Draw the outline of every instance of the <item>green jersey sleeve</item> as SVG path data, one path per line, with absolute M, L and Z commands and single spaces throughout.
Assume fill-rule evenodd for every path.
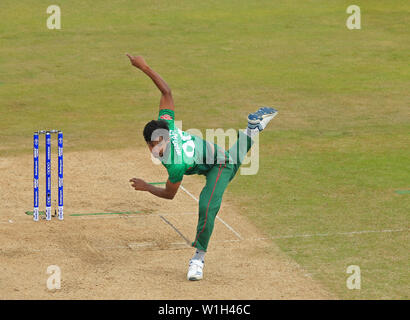
M 168 126 L 170 130 L 174 130 L 175 128 L 174 120 L 175 118 L 175 114 L 173 110 L 167 109 L 161 109 L 159 112 L 158 120 L 162 120 L 168 123 Z
M 168 178 L 170 182 L 175 183 L 182 181 L 184 174 L 186 170 L 186 166 L 183 164 L 171 164 L 173 165 L 166 166 L 166 168 L 168 172 L 169 177 Z

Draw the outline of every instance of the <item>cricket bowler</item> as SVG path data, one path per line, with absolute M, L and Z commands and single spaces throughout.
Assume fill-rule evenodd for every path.
M 175 106 L 170 88 L 160 75 L 148 66 L 143 57 L 139 56 L 132 56 L 127 54 L 131 64 L 146 74 L 154 83 L 161 93 L 158 119 L 147 123 L 143 131 L 143 136 L 152 155 L 161 161 L 168 173 L 168 178 L 164 189 L 148 183 L 141 179 L 134 178 L 130 179 L 131 185 L 136 191 L 147 191 L 158 197 L 166 199 L 173 199 L 177 192 L 185 175 L 199 174 L 206 176 L 206 183 L 200 194 L 199 201 L 198 220 L 195 238 L 191 245 L 197 250 L 189 262 L 187 280 L 201 280 L 203 276 L 204 260 L 208 245 L 214 226 L 215 219 L 221 205 L 223 195 L 228 185 L 237 172 L 243 159 L 253 144 L 252 138 L 264 129 L 267 125 L 277 114 L 277 110 L 269 107 L 262 107 L 257 112 L 249 114 L 247 129 L 239 132 L 237 142 L 227 151 L 215 144 L 183 131 L 175 127 Z

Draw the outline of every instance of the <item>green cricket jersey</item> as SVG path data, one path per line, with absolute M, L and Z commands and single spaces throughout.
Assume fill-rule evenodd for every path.
M 162 163 L 168 171 L 169 179 L 172 183 L 176 183 L 182 180 L 184 175 L 201 174 L 205 174 L 215 165 L 219 164 L 225 160 L 225 151 L 222 151 L 216 144 L 212 144 L 196 136 L 183 131 L 176 127 L 174 121 L 175 116 L 174 111 L 167 109 L 160 110 L 158 120 L 163 120 L 167 122 L 169 127 L 169 135 L 170 141 L 163 156 Z

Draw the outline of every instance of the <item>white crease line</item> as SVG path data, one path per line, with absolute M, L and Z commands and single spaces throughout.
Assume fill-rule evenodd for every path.
M 277 236 L 247 239 L 244 240 L 260 240 L 281 239 L 304 238 L 311 237 L 326 237 L 330 236 L 349 235 L 356 235 L 372 233 L 388 233 L 401 232 L 410 231 L 410 229 L 386 229 L 384 230 L 367 230 L 359 231 L 345 232 L 333 233 L 309 234 L 291 235 Z
M 337 236 L 352 235 L 356 235 L 374 233 L 388 233 L 403 232 L 410 231 L 408 227 L 407 229 L 396 229 L 374 230 L 368 230 L 347 232 L 333 233 L 304 234 L 294 235 L 287 235 L 267 237 L 253 238 L 243 239 L 245 238 L 240 237 L 240 240 L 215 240 L 212 242 L 237 242 L 241 240 L 248 241 L 260 241 L 276 239 L 288 239 L 297 238 L 320 237 Z M 194 215 L 198 213 L 183 213 L 181 214 L 147 214 L 139 216 L 123 216 L 120 218 L 129 218 L 142 217 L 157 216 L 164 215 L 162 216 L 183 215 Z M 0 222 L 1 223 L 9 224 L 22 223 L 33 223 L 33 221 L 19 221 L 13 220 L 13 222 Z M 117 246 L 113 247 L 103 247 L 99 249 L 113 249 L 117 248 L 119 249 L 123 248 L 125 249 L 130 247 L 124 246 Z M 97 215 L 97 217 L 76 217 L 76 220 L 80 218 L 87 219 L 93 219 L 104 218 Z M 33 250 L 28 251 L 45 251 L 43 250 L 31 249 Z M 57 248 L 55 249 L 49 248 L 48 250 L 61 250 Z M 0 250 L 5 249 L 0 247 Z M 5 248 L 8 249 L 14 249 L 12 248 Z M 45 220 L 44 223 L 48 223 Z M 226 224 L 228 228 L 229 226 Z
M 102 251 L 103 250 L 116 250 L 120 249 L 133 250 L 142 250 L 148 248 L 153 248 L 151 251 L 170 250 L 193 249 L 185 243 L 180 243 L 174 242 L 176 243 L 170 243 L 171 246 L 162 248 L 156 246 L 155 243 L 131 243 L 125 246 L 123 245 L 114 246 L 92 247 L 93 249 Z M 32 248 L 10 247 L 4 247 L 0 248 L 0 252 L 5 251 L 16 250 L 24 252 L 42 252 L 63 251 L 70 251 L 70 249 L 64 248 L 46 248 L 38 249 Z M 86 247 L 82 248 L 86 250 Z M 78 251 L 77 249 L 73 251 Z
M 13 220 L 13 222 L 5 221 L 0 221 L 0 223 L 5 224 L 15 224 L 16 222 L 19 223 L 33 223 L 33 221 L 19 221 Z
M 236 242 L 240 242 L 244 240 L 246 241 L 247 240 L 252 240 L 250 241 L 256 240 L 258 239 L 229 239 L 231 240 L 227 239 L 225 240 L 214 240 L 211 242 L 222 243 L 227 243 Z
M 242 240 L 244 238 L 237 232 L 221 218 L 217 215 L 216 218 L 220 221 L 232 232 L 240 239 Z M 200 201 L 185 188 L 181 185 L 180 186 L 183 191 L 184 191 L 190 196 L 197 202 L 199 202 Z
M 79 219 L 87 220 L 98 219 L 120 218 L 123 219 L 141 218 L 152 217 L 165 216 L 182 215 L 194 215 L 198 213 L 187 212 L 185 213 L 146 213 L 138 214 L 126 215 L 128 214 L 120 215 L 114 215 L 110 216 L 110 215 L 105 216 L 101 215 L 95 216 L 76 216 L 72 218 Z
M 181 185 L 180 184 L 180 188 L 184 191 L 190 196 L 197 202 L 199 202 L 199 199 L 198 199 L 185 188 Z
M 237 232 L 229 225 L 221 218 L 219 216 L 215 217 L 218 219 L 231 231 L 241 240 L 243 240 L 243 237 Z
M 141 242 L 139 243 L 130 243 L 127 245 L 129 248 L 136 247 L 150 247 L 155 246 L 155 243 L 151 242 Z
M 85 220 L 106 219 L 112 219 L 117 218 L 121 219 L 140 218 L 163 216 L 188 215 L 195 215 L 198 213 L 189 212 L 185 212 L 187 213 L 160 213 L 156 214 L 152 213 L 146 213 L 138 215 L 126 215 L 128 214 L 120 215 L 111 215 L 83 216 L 73 216 L 69 218 L 65 218 L 65 221 L 81 220 Z M 23 220 L 25 221 L 17 220 L 13 220 L 12 222 L 8 221 L 0 221 L 0 223 L 5 224 L 28 223 L 47 223 L 49 222 L 44 219 L 39 220 L 41 221 L 35 222 L 31 219 L 29 220 Z M 55 223 L 64 223 L 64 221 L 59 221 Z
M 354 235 L 370 233 L 389 233 L 410 231 L 410 229 L 388 229 L 384 230 L 370 230 L 347 232 L 335 233 L 313 234 L 292 235 L 282 236 L 277 236 L 257 238 L 251 238 L 239 240 L 240 239 L 224 240 L 214 240 L 211 242 L 222 243 L 229 243 L 245 241 L 263 241 L 275 239 L 286 239 L 290 238 L 311 237 L 337 236 L 342 235 Z M 92 247 L 97 250 L 106 250 L 123 249 L 134 250 L 137 248 L 151 247 L 147 242 L 141 242 L 139 243 L 130 243 L 125 246 L 120 245 L 116 246 L 112 246 Z M 38 249 L 30 248 L 32 249 L 17 247 L 0 247 L 0 251 L 11 250 L 15 250 L 33 252 L 61 251 L 70 250 L 66 248 L 46 248 Z M 168 247 L 163 249 L 156 247 L 151 251 L 166 250 L 177 250 L 178 247 L 181 247 L 178 249 L 191 249 L 191 246 L 186 246 L 186 242 L 172 242 L 173 247 Z

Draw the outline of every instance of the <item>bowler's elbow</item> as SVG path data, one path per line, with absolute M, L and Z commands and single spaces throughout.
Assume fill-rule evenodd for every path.
M 172 97 L 172 92 L 170 88 L 166 88 L 162 90 L 162 95 L 165 97 Z
M 176 195 L 168 195 L 164 198 L 168 200 L 173 200 L 175 196 Z

